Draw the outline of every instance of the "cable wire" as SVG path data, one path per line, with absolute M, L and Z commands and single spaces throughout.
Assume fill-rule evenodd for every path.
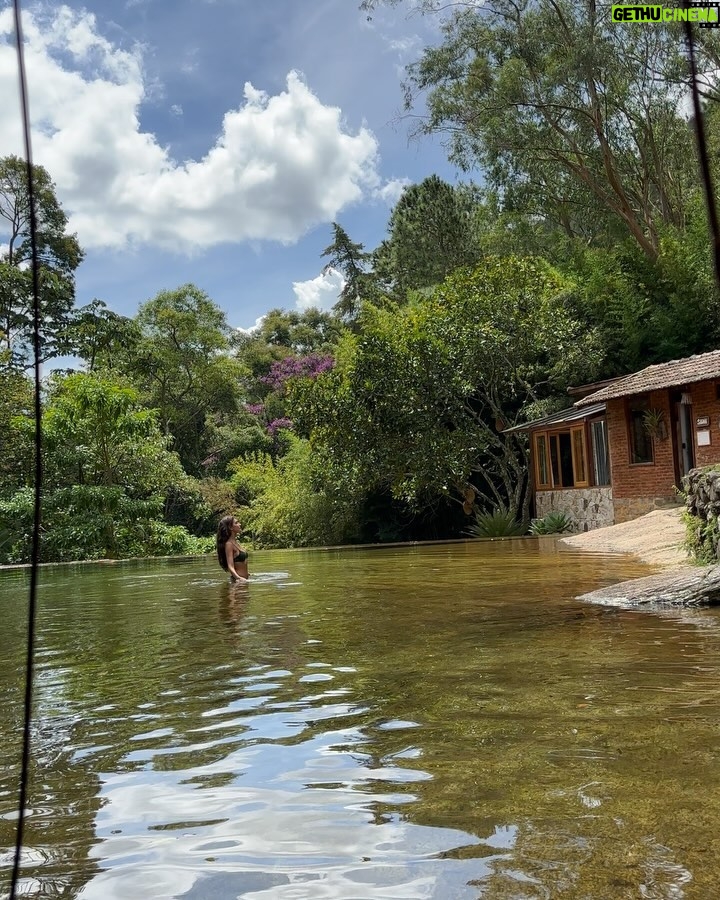
M 21 772 L 19 790 L 19 807 L 14 858 L 11 879 L 9 900 L 15 900 L 19 881 L 25 822 L 29 775 L 34 664 L 35 630 L 39 568 L 42 476 L 42 433 L 40 381 L 41 349 L 40 329 L 39 266 L 37 243 L 37 224 L 35 190 L 33 172 L 29 107 L 20 4 L 19 0 L 13 0 L 15 33 L 26 166 L 28 198 L 30 210 L 30 234 L 33 306 L 33 345 L 35 434 L 34 443 L 34 518 L 29 593 L 27 651 L 26 660 Z

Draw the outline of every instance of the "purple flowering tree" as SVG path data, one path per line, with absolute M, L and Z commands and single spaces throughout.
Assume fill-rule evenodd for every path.
M 334 367 L 334 357 L 317 354 L 309 354 L 305 356 L 290 356 L 272 363 L 270 370 L 267 376 L 260 378 L 261 382 L 269 386 L 276 391 L 284 391 L 286 383 L 292 378 L 308 378 L 313 379 Z
M 285 403 L 284 399 L 289 381 L 300 378 L 313 380 L 323 373 L 332 369 L 335 361 L 332 356 L 313 353 L 303 356 L 291 355 L 273 362 L 267 375 L 258 380 L 269 388 L 270 392 L 263 403 L 245 403 L 244 408 L 250 414 L 257 417 L 273 440 L 276 452 L 280 445 L 280 434 L 283 430 L 294 431 L 294 425 L 291 419 L 283 415 Z
M 293 421 L 286 417 L 281 417 L 274 420 L 268 424 L 267 429 L 268 432 L 271 436 L 276 437 L 278 431 L 282 429 L 293 430 Z

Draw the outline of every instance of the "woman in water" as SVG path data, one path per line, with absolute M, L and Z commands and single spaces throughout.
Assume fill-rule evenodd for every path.
M 216 541 L 218 561 L 221 567 L 230 574 L 232 581 L 249 579 L 249 575 L 247 563 L 248 555 L 247 551 L 238 544 L 236 539 L 241 530 L 241 525 L 231 514 L 222 518 L 219 524 Z

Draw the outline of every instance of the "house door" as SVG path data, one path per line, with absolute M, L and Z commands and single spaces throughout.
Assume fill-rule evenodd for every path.
M 675 442 L 677 469 L 681 478 L 689 472 L 695 464 L 693 438 L 692 413 L 692 405 L 679 402 L 675 404 L 676 419 Z

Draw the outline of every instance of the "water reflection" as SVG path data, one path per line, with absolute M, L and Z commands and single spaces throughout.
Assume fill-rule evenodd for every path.
M 718 611 L 666 616 L 578 604 L 573 596 L 647 570 L 632 561 L 560 551 L 554 541 L 522 541 L 371 550 L 255 554 L 260 575 L 248 584 L 229 585 L 210 562 L 44 569 L 41 587 L 31 801 L 24 869 L 26 893 L 42 897 L 153 898 L 501 898 L 712 897 L 720 877 L 717 842 Z M 19 758 L 24 574 L 7 571 L 0 576 L 0 604 L 5 624 L 0 640 L 0 751 L 5 764 L 0 777 L 0 872 L 8 875 Z

